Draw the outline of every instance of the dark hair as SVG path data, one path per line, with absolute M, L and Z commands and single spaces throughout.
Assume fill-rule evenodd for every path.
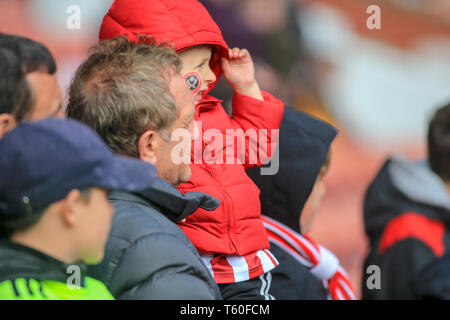
M 26 74 L 36 71 L 41 71 L 50 74 L 54 74 L 56 71 L 56 63 L 51 53 L 43 44 L 21 36 L 0 33 L 0 48 L 5 48 L 11 50 L 19 60 L 22 67 L 22 71 Z
M 17 121 L 21 121 L 30 110 L 32 105 L 32 96 L 31 91 L 23 73 L 18 59 L 15 54 L 11 50 L 0 47 L 0 113 L 10 113 L 15 117 Z
M 450 182 L 450 103 L 445 106 L 437 110 L 430 122 L 428 133 L 428 149 L 429 163 L 432 170 L 446 182 Z
M 32 211 L 26 214 L 19 217 L 15 216 L 8 219 L 3 217 L 0 223 L 0 238 L 10 238 L 14 234 L 21 231 L 25 231 L 29 229 L 38 223 L 47 211 L 48 207 L 37 211 Z M 92 193 L 92 188 L 87 188 L 80 191 L 81 200 L 85 201 L 89 201 Z

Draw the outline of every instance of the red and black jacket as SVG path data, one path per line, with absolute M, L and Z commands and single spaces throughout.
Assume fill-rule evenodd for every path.
M 443 183 L 438 176 L 430 170 L 426 161 L 412 162 L 400 157 L 394 157 L 387 160 L 368 189 L 364 204 L 364 217 L 365 229 L 370 245 L 370 250 L 364 262 L 362 273 L 362 299 L 417 299 L 417 274 L 433 260 L 441 257 L 450 251 L 450 198 Z M 369 265 L 376 265 L 380 267 L 380 289 L 368 289 L 367 280 L 375 282 L 375 278 L 368 279 L 374 273 L 366 272 Z

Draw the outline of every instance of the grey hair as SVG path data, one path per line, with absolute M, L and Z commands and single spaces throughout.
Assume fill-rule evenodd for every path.
M 150 129 L 159 132 L 166 141 L 170 140 L 170 134 L 169 130 L 179 113 L 179 107 L 169 89 L 169 82 L 173 73 L 180 73 L 182 66 L 182 62 L 171 46 L 165 44 L 157 46 L 153 38 L 146 36 L 139 36 L 139 43 L 134 43 L 122 36 L 114 39 L 104 41 L 92 48 L 93 52 L 89 57 L 78 69 L 71 83 L 69 90 L 69 100 L 66 112 L 68 117 L 76 119 L 86 124 L 99 134 L 110 148 L 117 154 L 139 157 L 138 142 L 140 137 L 145 131 Z

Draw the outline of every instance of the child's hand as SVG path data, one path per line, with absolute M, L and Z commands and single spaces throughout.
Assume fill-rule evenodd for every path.
M 225 58 L 221 58 L 222 67 L 224 75 L 228 82 L 232 85 L 233 89 L 237 92 L 260 100 L 264 100 L 257 82 L 255 78 L 255 73 L 253 61 L 248 50 L 244 49 L 234 48 L 229 50 L 229 60 Z

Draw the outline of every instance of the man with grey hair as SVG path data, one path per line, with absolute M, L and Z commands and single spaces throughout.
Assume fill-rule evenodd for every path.
M 148 191 L 135 194 L 123 192 L 112 192 L 109 197 L 116 210 L 103 262 L 88 271 L 91 276 L 104 282 L 116 299 L 221 299 L 220 292 L 209 272 L 203 264 L 196 250 L 175 222 L 182 220 L 199 208 L 211 211 L 217 208 L 220 201 L 204 193 L 193 193 L 182 195 L 175 186 L 190 179 L 191 174 L 189 164 L 172 160 L 172 152 L 175 146 L 191 141 L 184 139 L 171 139 L 173 131 L 179 129 L 191 129 L 194 112 L 194 98 L 180 73 L 181 62 L 175 52 L 168 46 L 156 46 L 151 38 L 141 38 L 137 45 L 122 37 L 99 43 L 92 55 L 78 68 L 70 86 L 67 116 L 79 120 L 94 129 L 115 153 L 136 158 L 155 165 L 159 179 Z

